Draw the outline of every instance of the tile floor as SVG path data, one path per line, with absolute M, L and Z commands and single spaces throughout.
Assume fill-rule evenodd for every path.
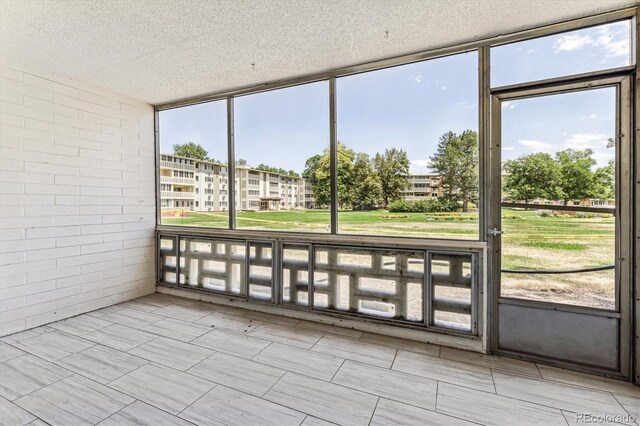
M 8 425 L 192 425 L 342 425 L 509 424 L 580 424 L 578 413 L 607 416 L 607 420 L 631 424 L 640 417 L 640 388 L 624 383 L 512 359 L 489 356 L 238 309 L 188 300 L 161 294 L 156 294 L 0 339 L 0 425 Z

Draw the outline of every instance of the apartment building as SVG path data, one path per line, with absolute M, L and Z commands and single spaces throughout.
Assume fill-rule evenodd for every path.
M 407 201 L 418 201 L 435 199 L 443 195 L 442 178 L 437 174 L 414 174 L 409 176 L 410 187 L 403 192 L 403 198 Z
M 163 210 L 216 211 L 225 211 L 229 209 L 228 169 L 226 165 L 208 161 L 201 161 L 169 154 L 161 154 L 160 170 L 161 204 Z M 236 172 L 236 208 L 240 210 L 289 210 L 299 208 L 317 208 L 313 185 L 305 179 L 268 171 L 254 169 L 247 165 L 236 165 Z M 441 176 L 434 174 L 416 174 L 409 176 L 410 187 L 403 192 L 403 198 L 408 201 L 415 201 L 435 199 L 443 195 Z
M 167 154 L 161 154 L 160 168 L 161 206 L 163 210 L 224 211 L 229 209 L 228 169 L 226 165 L 208 161 L 203 161 Z M 305 179 L 262 170 L 257 170 L 245 165 L 236 165 L 236 208 L 242 210 L 287 210 L 305 207 Z

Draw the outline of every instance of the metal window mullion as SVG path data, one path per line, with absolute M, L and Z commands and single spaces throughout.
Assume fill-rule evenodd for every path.
M 227 138 L 228 160 L 228 171 L 227 169 L 228 182 L 227 186 L 229 190 L 228 198 L 229 202 L 229 221 L 228 226 L 230 230 L 236 229 L 236 204 L 235 165 L 234 114 L 234 101 L 233 97 L 227 97 Z
M 338 171 L 337 140 L 337 110 L 336 87 L 336 77 L 329 78 L 329 102 L 330 136 L 330 144 L 329 148 L 330 152 L 330 163 L 331 207 L 331 224 L 330 228 L 331 234 L 338 234 L 338 179 L 337 175 Z
M 160 167 L 160 163 L 161 159 L 160 154 L 160 143 L 159 120 L 159 111 L 155 109 L 154 114 L 154 143 L 155 151 L 154 155 L 155 167 L 155 178 L 156 208 L 156 226 L 161 224 L 161 213 L 162 209 L 161 202 Z
M 479 204 L 479 241 L 487 241 L 488 220 L 489 216 L 489 185 L 490 179 L 486 179 L 490 168 L 489 160 L 490 156 L 490 61 L 490 48 L 486 46 L 478 49 L 478 68 L 479 74 L 478 79 L 479 111 L 479 132 L 478 136 L 479 146 L 479 166 L 478 171 L 479 175 L 478 188 L 479 192 L 478 196 Z
M 315 252 L 314 245 L 309 243 L 308 248 L 309 251 L 308 256 L 308 277 L 307 275 L 308 281 L 307 291 L 308 301 L 308 309 L 311 310 L 313 309 L 314 297 L 314 287 L 315 281 L 314 274 L 315 264 L 314 266 L 315 260 L 314 256 Z
M 283 266 L 281 253 L 282 247 L 281 241 L 276 240 L 271 243 L 271 270 L 272 274 L 271 293 L 271 302 L 277 305 L 281 305 L 280 301 L 281 293 L 282 279 L 282 275 L 281 271 Z

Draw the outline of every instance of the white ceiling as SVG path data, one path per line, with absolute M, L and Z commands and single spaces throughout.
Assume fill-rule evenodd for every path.
M 637 0 L 307 0 L 80 0 L 76 1 L 0 0 L 0 55 L 104 88 L 153 104 L 329 70 L 355 64 L 439 47 L 524 29 L 637 4 Z

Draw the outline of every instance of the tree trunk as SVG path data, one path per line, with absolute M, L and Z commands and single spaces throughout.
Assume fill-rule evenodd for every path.
M 564 207 L 568 206 L 568 201 L 569 201 L 568 199 L 564 199 L 563 202 L 563 206 L 566 206 Z
M 463 203 L 462 212 L 467 212 L 468 210 L 468 190 L 465 189 L 463 192 Z

